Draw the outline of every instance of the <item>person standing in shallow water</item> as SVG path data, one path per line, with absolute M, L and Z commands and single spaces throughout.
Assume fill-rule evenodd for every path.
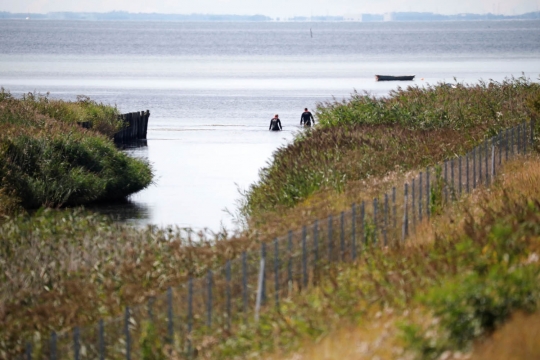
M 302 112 L 301 118 L 300 125 L 305 125 L 303 126 L 311 127 L 311 121 L 313 121 L 313 126 L 315 123 L 312 113 L 308 111 L 308 108 L 305 108 L 303 114 Z
M 269 130 L 276 131 L 280 131 L 282 130 L 282 126 L 278 115 L 277 113 L 271 120 L 270 123 Z

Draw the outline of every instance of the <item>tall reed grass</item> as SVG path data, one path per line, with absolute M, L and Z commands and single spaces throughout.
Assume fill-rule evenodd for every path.
M 382 178 L 393 173 L 398 174 L 437 163 L 452 156 L 466 152 L 488 137 L 503 129 L 530 119 L 534 112 L 530 101 L 540 97 L 540 85 L 522 77 L 505 79 L 501 82 L 492 81 L 475 84 L 457 84 L 453 87 L 443 84 L 410 87 L 393 91 L 387 96 L 378 98 L 364 94 L 354 93 L 350 99 L 319 104 L 317 111 L 319 126 L 312 130 L 299 134 L 292 143 L 275 151 L 271 161 L 260 172 L 260 180 L 245 191 L 240 207 L 241 218 L 252 228 L 266 224 L 273 214 L 287 213 L 287 217 L 279 217 L 285 223 L 291 214 L 287 211 L 302 203 L 309 203 L 312 197 L 333 197 L 362 182 Z M 358 199 L 350 199 L 349 204 Z

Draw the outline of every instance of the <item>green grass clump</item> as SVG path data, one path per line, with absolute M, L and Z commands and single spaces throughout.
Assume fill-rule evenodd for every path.
M 457 83 L 453 86 L 441 83 L 435 85 L 417 86 L 410 86 L 390 91 L 389 95 L 379 98 L 371 96 L 367 93 L 361 94 L 355 92 L 349 100 L 322 103 L 317 109 L 319 124 L 323 127 L 343 126 L 349 124 L 377 124 L 397 125 L 412 129 L 434 129 L 447 128 L 457 130 L 464 130 L 481 126 L 493 136 L 498 131 L 511 125 L 526 121 L 529 117 L 530 113 L 527 103 L 530 97 L 539 92 L 539 85 L 524 77 L 518 78 L 508 78 L 500 82 L 490 80 L 489 82 L 481 81 L 474 85 Z
M 499 82 L 480 82 L 476 85 L 458 84 L 455 88 L 442 84 L 399 89 L 382 98 L 377 98 L 356 93 L 348 100 L 319 104 L 317 111 L 319 126 L 296 137 L 292 143 L 277 150 L 269 164 L 260 171 L 260 180 L 245 192 L 241 212 L 244 218 L 251 224 L 264 223 L 268 213 L 291 208 L 320 192 L 341 193 L 356 182 L 375 177 L 384 177 L 390 172 L 402 172 L 435 164 L 447 158 L 471 149 L 483 140 L 509 127 L 529 120 L 533 113 L 532 100 L 540 96 L 540 85 L 525 78 L 513 78 Z
M 540 298 L 540 286 L 538 282 L 540 274 L 539 266 L 528 266 L 509 269 L 503 264 L 489 266 L 487 274 L 482 274 L 476 271 L 471 271 L 465 274 L 461 274 L 444 282 L 441 287 L 434 287 L 426 294 L 422 294 L 419 298 L 421 303 L 433 311 L 433 315 L 441 321 L 437 327 L 444 330 L 435 338 L 420 326 L 410 325 L 403 326 L 404 334 L 411 347 L 420 354 L 421 359 L 436 359 L 446 350 L 469 350 L 472 340 L 492 332 L 501 326 L 517 309 L 531 313 L 537 309 Z M 432 325 L 431 334 L 437 334 Z
M 115 147 L 109 137 L 122 125 L 115 108 L 95 103 L 86 98 L 73 103 L 55 100 L 31 94 L 18 100 L 3 89 L 0 93 L 0 124 L 2 128 L 0 135 L 0 198 L 5 199 L 0 206 L 0 211 L 8 213 L 19 207 L 26 209 L 84 204 L 97 201 L 113 200 L 123 198 L 148 186 L 152 180 L 152 172 L 148 163 L 129 157 Z M 85 130 L 76 123 L 92 120 L 93 130 Z
M 81 95 L 77 96 L 77 101 L 68 101 L 51 99 L 48 93 L 44 95 L 37 93 L 28 93 L 19 98 L 14 97 L 11 93 L 3 88 L 0 89 L 0 103 L 3 109 L 2 119 L 4 123 L 34 126 L 36 115 L 46 117 L 70 124 L 75 125 L 82 123 L 89 123 L 93 130 L 109 137 L 111 137 L 124 126 L 122 120 L 118 118 L 120 114 L 117 108 L 91 100 L 89 97 Z

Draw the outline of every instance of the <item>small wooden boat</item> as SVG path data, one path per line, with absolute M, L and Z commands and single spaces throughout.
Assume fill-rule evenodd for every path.
M 411 81 L 414 79 L 415 75 L 400 76 L 380 75 L 375 75 L 376 81 Z

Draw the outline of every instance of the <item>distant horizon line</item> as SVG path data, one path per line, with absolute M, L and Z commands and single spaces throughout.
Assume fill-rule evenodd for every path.
M 204 21 L 287 21 L 297 22 L 316 21 L 325 21 L 348 22 L 352 21 L 365 22 L 394 21 L 434 21 L 457 20 L 529 20 L 540 19 L 540 11 L 511 15 L 487 13 L 458 13 L 448 15 L 430 12 L 415 12 L 411 11 L 405 12 L 396 11 L 383 13 L 349 13 L 342 15 L 330 15 L 274 17 L 260 14 L 245 15 L 235 14 L 223 14 L 193 13 L 189 14 L 149 12 L 132 12 L 121 10 L 115 10 L 106 12 L 87 12 L 59 11 L 43 13 L 28 13 L 0 11 L 0 20 L 5 19 L 65 20 L 87 20 L 92 21 L 109 20 L 145 20 L 149 21 L 156 20 L 183 21 L 187 20 Z

